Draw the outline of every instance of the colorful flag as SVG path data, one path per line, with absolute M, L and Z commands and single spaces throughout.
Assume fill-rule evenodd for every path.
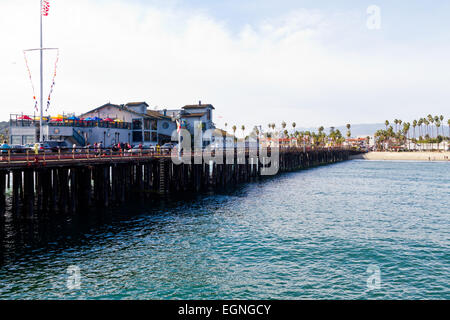
M 180 133 L 181 129 L 181 124 L 179 120 L 176 120 L 177 126 L 177 133 Z
M 48 16 L 49 12 L 50 5 L 48 0 L 43 0 L 42 3 L 42 15 L 44 16 Z

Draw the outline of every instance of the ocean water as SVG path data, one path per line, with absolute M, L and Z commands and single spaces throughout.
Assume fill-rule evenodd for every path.
M 131 206 L 95 215 L 50 217 L 20 223 L 9 217 L 2 221 L 0 275 L 0 299 L 450 299 L 450 163 L 351 161 L 288 174 L 240 186 L 235 190 L 200 195 L 183 200 L 150 203 L 144 206 Z M 367 283 L 375 276 L 377 281 Z

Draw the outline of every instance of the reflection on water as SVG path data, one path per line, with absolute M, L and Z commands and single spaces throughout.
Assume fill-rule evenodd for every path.
M 1 223 L 0 298 L 51 299 L 156 299 L 160 298 L 179 299 L 244 299 L 248 298 L 275 299 L 311 298 L 315 299 L 418 298 L 450 298 L 449 284 L 450 266 L 449 206 L 450 172 L 448 163 L 409 163 L 353 161 L 289 174 L 241 186 L 236 190 L 126 206 L 102 212 L 88 212 L 78 215 L 50 215 L 32 219 L 18 218 L 8 214 Z M 381 289 L 367 290 L 368 265 L 378 266 L 381 272 Z M 79 267 L 81 284 L 79 289 L 71 289 L 67 286 L 69 266 Z

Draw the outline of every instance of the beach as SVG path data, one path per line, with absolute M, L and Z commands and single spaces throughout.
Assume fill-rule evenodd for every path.
M 395 160 L 418 161 L 450 161 L 450 152 L 370 152 L 368 153 L 355 155 L 350 157 L 353 161 L 355 159 L 374 160 Z

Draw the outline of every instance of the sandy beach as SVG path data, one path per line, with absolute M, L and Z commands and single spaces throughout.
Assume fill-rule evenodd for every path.
M 351 159 L 377 160 L 399 160 L 422 161 L 450 161 L 450 152 L 368 152 L 370 153 L 356 155 L 351 157 Z

